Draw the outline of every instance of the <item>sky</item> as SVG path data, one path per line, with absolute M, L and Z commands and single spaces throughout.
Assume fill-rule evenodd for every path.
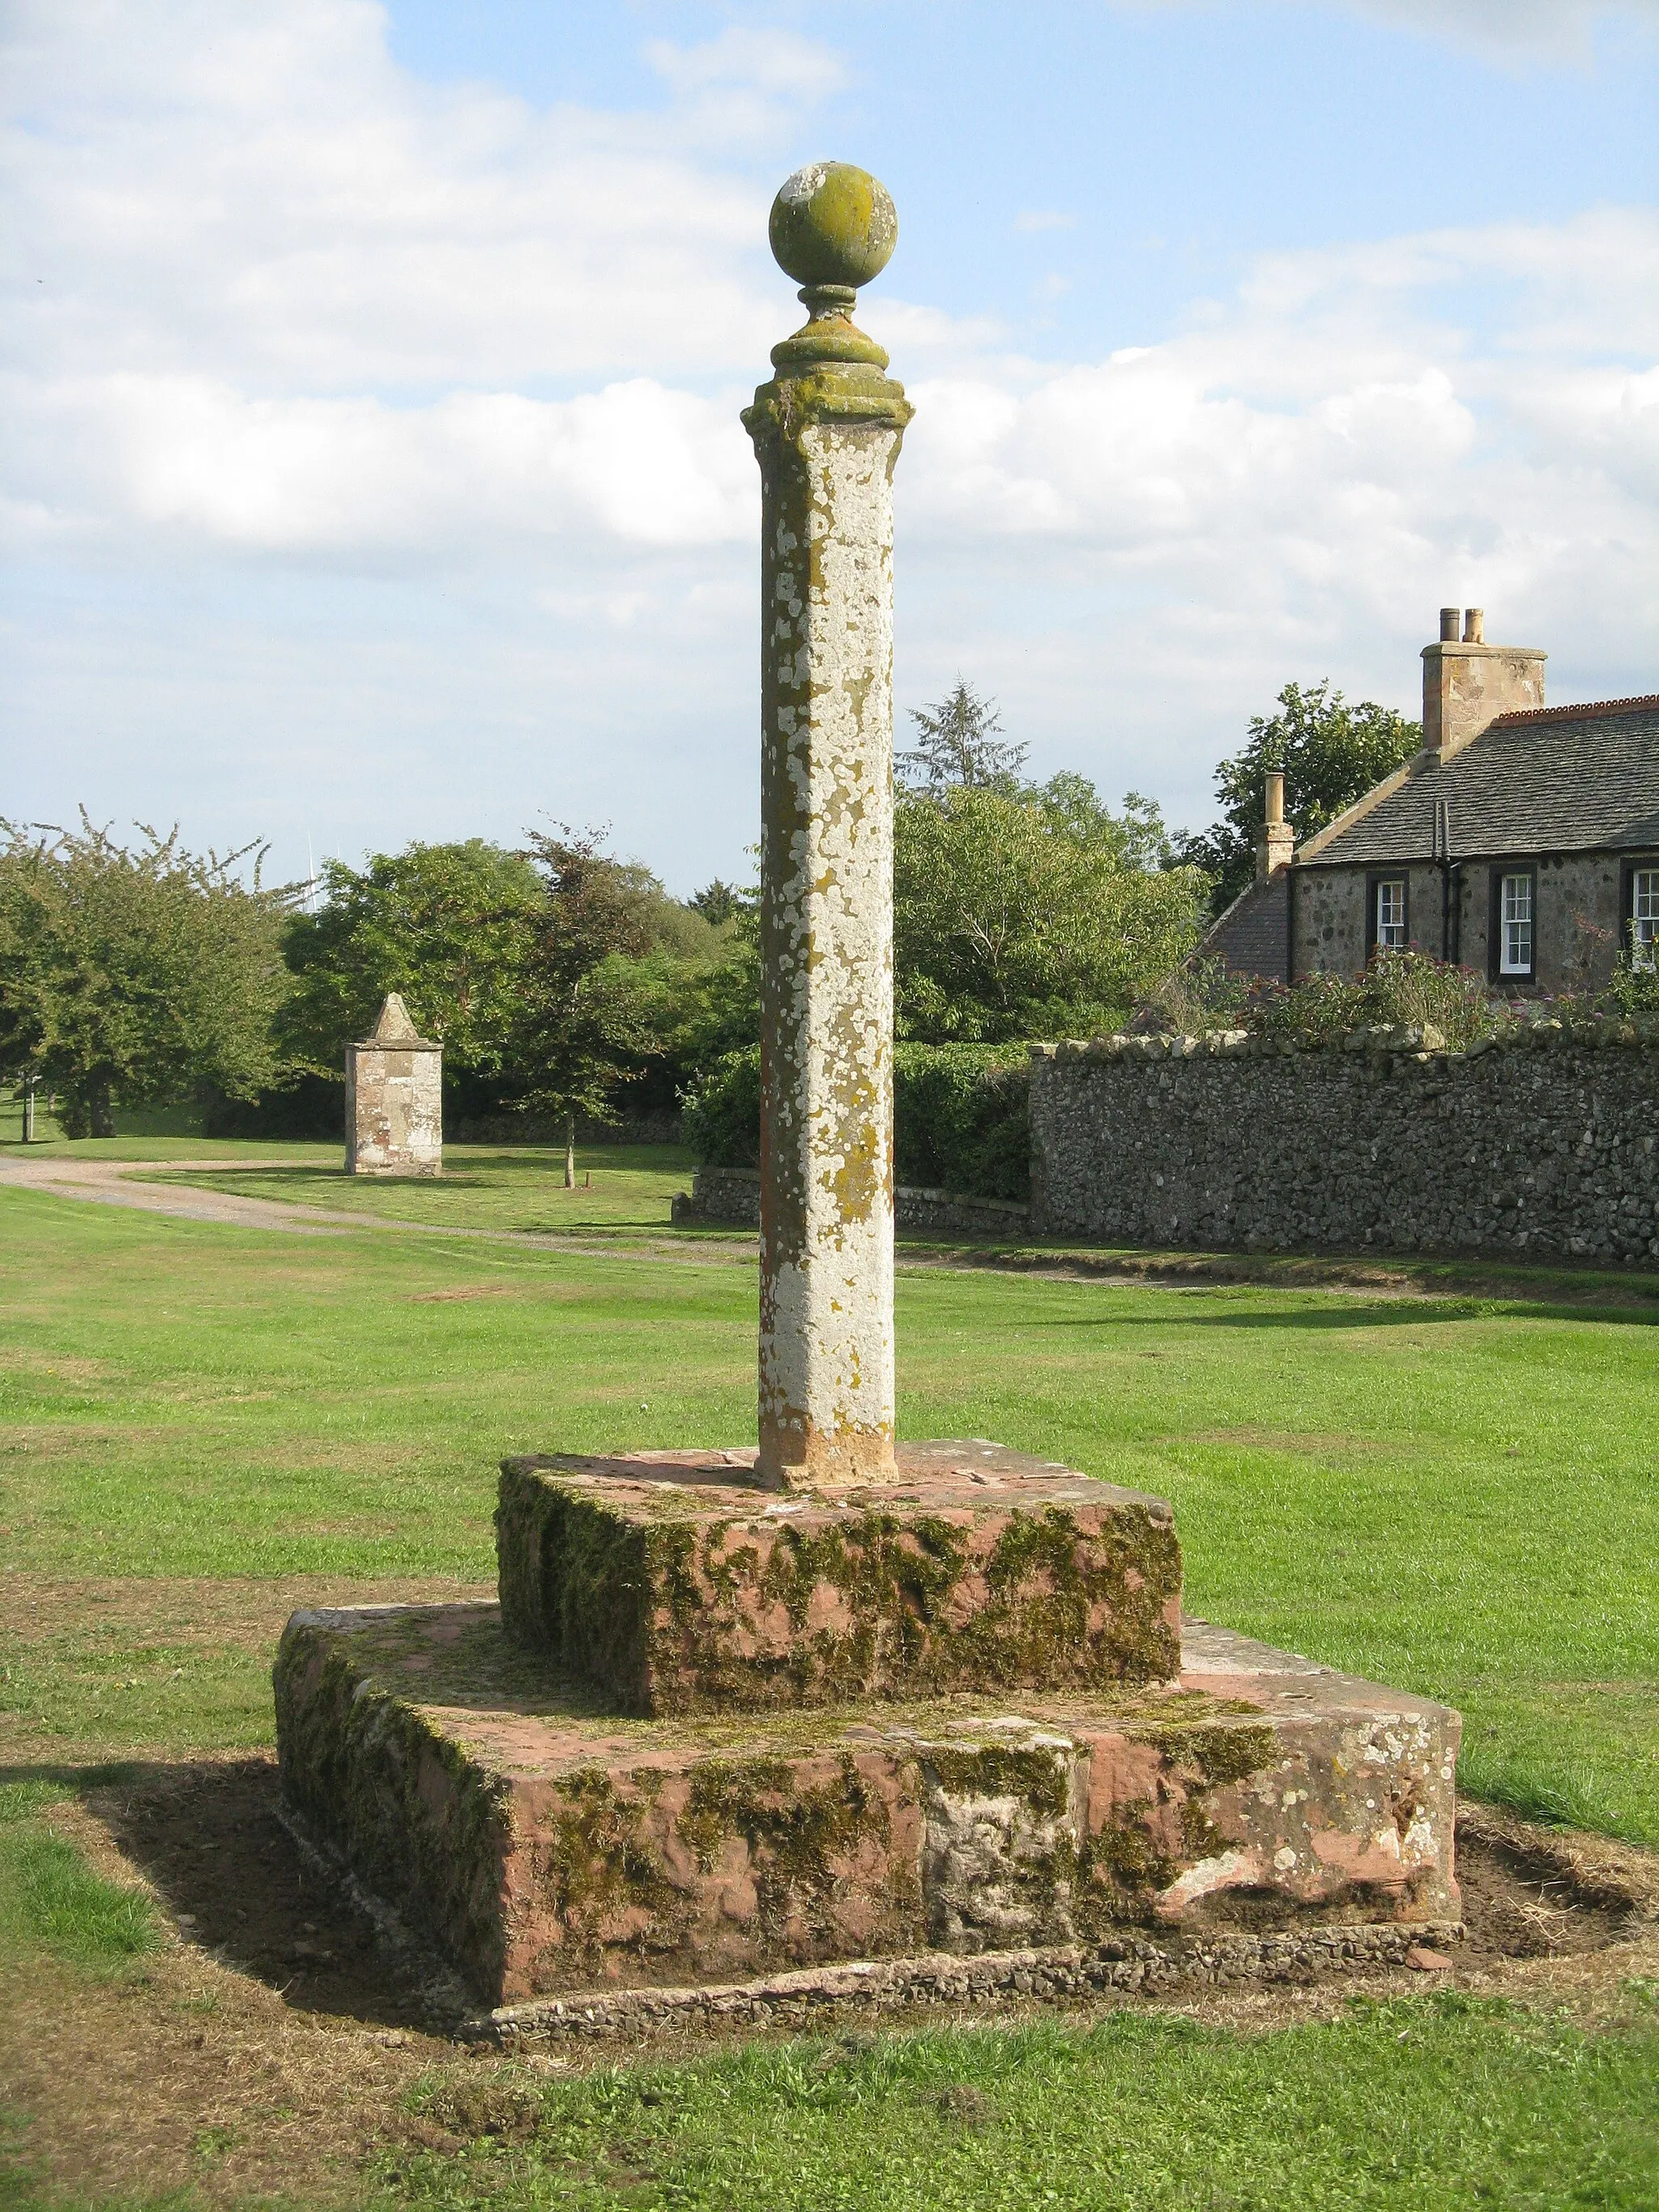
M 745 880 L 758 812 L 758 471 L 737 416 L 801 313 L 764 244 L 771 194 L 805 160 L 856 161 L 884 179 L 900 213 L 898 251 L 858 309 L 915 404 L 896 482 L 896 720 L 939 698 L 959 675 L 994 697 L 1037 775 L 1066 769 L 1156 798 L 1177 826 L 1212 819 L 1213 767 L 1288 682 L 1322 679 L 1413 714 L 1440 605 L 1482 605 L 1488 640 L 1544 647 L 1552 703 L 1659 690 L 1659 0 L 842 0 L 821 9 L 672 0 L 0 0 L 0 817 L 179 825 L 198 848 L 270 842 L 267 879 L 422 841 L 595 825 L 683 896 L 715 876 Z

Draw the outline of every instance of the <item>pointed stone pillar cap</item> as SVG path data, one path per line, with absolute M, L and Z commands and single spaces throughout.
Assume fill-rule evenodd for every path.
M 411 1020 L 401 995 L 394 991 L 386 998 L 373 1032 L 362 1043 L 368 1048 L 441 1049 L 441 1046 L 434 1041 L 422 1038 Z

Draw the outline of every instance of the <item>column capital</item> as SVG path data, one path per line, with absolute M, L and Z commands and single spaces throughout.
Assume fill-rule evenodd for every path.
M 776 376 L 759 388 L 742 418 L 759 451 L 779 441 L 792 442 L 813 422 L 880 426 L 902 433 L 913 413 L 901 385 L 885 376 L 889 356 L 851 318 L 858 289 L 884 269 L 897 238 L 896 212 L 884 186 L 866 171 L 844 163 L 813 163 L 796 172 L 781 187 L 774 202 L 768 229 L 777 263 L 803 287 L 799 296 L 809 313 L 804 325 L 770 350 Z
M 853 337 L 872 349 L 873 361 L 818 355 L 789 361 L 786 372 L 757 388 L 753 403 L 740 416 L 760 455 L 769 447 L 796 441 L 805 428 L 817 422 L 884 428 L 901 434 L 915 413 L 900 383 L 883 374 L 888 357 L 848 320 L 842 325 Z M 815 327 L 810 322 L 796 337 L 806 341 Z M 775 349 L 775 358 L 797 342 L 791 340 Z
M 812 422 L 825 422 L 885 428 L 902 434 L 914 412 L 900 382 L 885 375 L 889 355 L 852 321 L 853 287 L 805 286 L 799 295 L 810 314 L 802 328 L 772 349 L 771 358 L 779 374 L 757 389 L 754 402 L 741 416 L 758 453 L 776 442 L 793 442 Z

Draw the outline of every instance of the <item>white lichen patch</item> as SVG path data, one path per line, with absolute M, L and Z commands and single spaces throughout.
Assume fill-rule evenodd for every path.
M 794 205 L 809 202 L 822 186 L 828 174 L 830 164 L 823 162 L 816 162 L 803 166 L 792 174 L 781 187 L 777 198 Z

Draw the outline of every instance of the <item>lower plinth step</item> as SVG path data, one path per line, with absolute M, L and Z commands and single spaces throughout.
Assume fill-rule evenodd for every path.
M 1182 1560 L 1168 1504 L 980 1439 L 900 1445 L 894 1477 L 836 1492 L 781 1495 L 754 1486 L 755 1450 L 653 1452 L 605 1457 L 550 1454 L 504 1462 L 496 1521 L 501 1600 L 508 1635 L 589 1679 L 625 1711 L 656 1716 L 845 1703 L 870 1697 L 930 1697 L 965 1690 L 1109 1689 L 1170 1680 L 1178 1670 Z
M 1112 1692 L 1049 1692 L 1010 1702 L 972 1696 L 720 1717 L 617 1718 L 587 1684 L 561 1680 L 505 1635 L 497 1607 L 476 1604 L 299 1612 L 287 1626 L 275 1670 L 279 1751 L 286 1798 L 313 1836 L 441 1950 L 487 2006 L 588 1990 L 705 1985 L 829 1963 L 1102 1942 L 1134 1929 L 1191 1931 L 1444 1923 L 1458 1917 L 1452 1852 L 1456 1714 L 1189 1621 L 1176 1684 Z

